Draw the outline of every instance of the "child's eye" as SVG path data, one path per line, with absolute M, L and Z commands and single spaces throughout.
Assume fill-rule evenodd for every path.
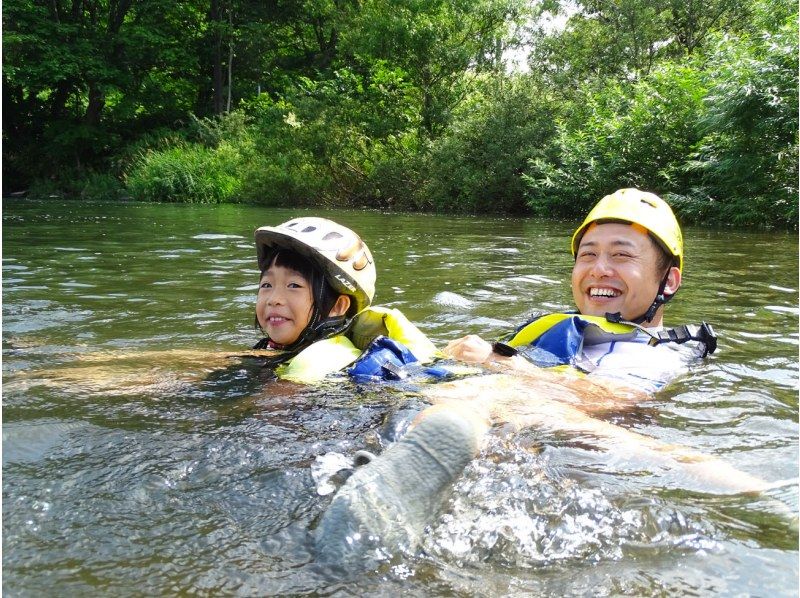
M 289 288 L 303 288 L 303 287 L 300 283 L 294 282 L 290 282 L 288 285 Z
M 272 287 L 271 283 L 267 282 L 263 282 L 260 286 L 261 289 L 267 289 L 272 288 Z

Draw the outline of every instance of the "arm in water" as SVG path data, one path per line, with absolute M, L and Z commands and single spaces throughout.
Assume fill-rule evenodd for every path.
M 95 352 L 74 355 L 70 361 L 43 368 L 33 368 L 14 373 L 7 382 L 24 384 L 29 380 L 34 380 L 39 384 L 56 387 L 68 385 L 72 388 L 80 387 L 93 391 L 131 389 L 142 389 L 156 385 L 165 385 L 178 380 L 189 382 L 202 379 L 210 372 L 237 363 L 237 360 L 270 357 L 275 353 L 271 350 L 223 351 L 192 349 L 173 349 L 169 350 L 130 350 Z
M 629 388 L 611 381 L 577 377 L 541 369 L 518 356 L 506 357 L 493 353 L 491 345 L 478 336 L 470 335 L 449 343 L 444 351 L 451 356 L 464 361 L 483 364 L 487 368 L 504 373 L 472 380 L 468 385 L 460 381 L 438 385 L 426 391 L 433 403 L 446 402 L 449 409 L 478 413 L 489 421 L 510 423 L 517 429 L 532 427 L 553 431 L 590 435 L 601 449 L 620 450 L 629 455 L 646 460 L 650 463 L 676 469 L 708 490 L 732 492 L 762 491 L 769 486 L 765 481 L 736 469 L 722 460 L 678 445 L 668 444 L 593 417 L 588 414 L 604 409 L 631 406 L 653 397 L 640 390 Z
M 547 397 L 545 388 L 531 385 L 525 377 L 498 374 L 433 385 L 423 391 L 425 397 L 435 405 L 422 412 L 416 421 L 422 421 L 431 414 L 441 411 L 460 413 L 473 420 L 478 417 L 488 424 L 504 422 L 512 424 L 516 429 L 531 428 L 589 436 L 593 444 L 600 449 L 618 452 L 628 458 L 643 460 L 652 466 L 679 470 L 699 490 L 713 492 L 759 492 L 769 488 L 767 482 L 737 469 L 720 459 L 683 446 L 666 443 L 590 416 L 578 408 Z
M 335 496 L 315 532 L 317 559 L 324 564 L 344 566 L 351 572 L 369 565 L 371 555 L 385 555 L 399 549 L 409 551 L 416 548 L 427 526 L 433 522 L 445 496 L 466 466 L 480 451 L 491 422 L 509 422 L 517 428 L 535 427 L 542 430 L 577 434 L 598 448 L 614 452 L 623 458 L 646 462 L 650 468 L 677 469 L 691 486 L 705 492 L 756 492 L 769 488 L 764 481 L 739 471 L 720 460 L 683 447 L 665 443 L 596 419 L 569 405 L 545 398 L 520 377 L 489 375 L 430 385 L 422 394 L 435 404 L 420 413 L 409 433 L 379 456 L 357 469 Z M 785 516 L 796 530 L 796 514 L 783 503 L 772 501 L 777 514 Z
M 544 386 L 542 394 L 577 406 L 587 412 L 596 412 L 628 407 L 650 399 L 650 395 L 639 389 L 632 388 L 612 380 L 593 377 L 580 377 L 567 372 L 554 372 L 538 367 L 519 356 L 507 357 L 493 352 L 492 345 L 477 335 L 469 335 L 450 342 L 444 349 L 444 353 L 452 358 L 469 363 L 479 364 L 494 371 L 522 376 L 530 383 Z

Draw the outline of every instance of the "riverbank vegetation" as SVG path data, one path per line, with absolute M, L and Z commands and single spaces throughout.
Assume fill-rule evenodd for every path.
M 3 191 L 42 196 L 61 194 L 86 198 L 128 197 L 148 201 L 248 202 L 274 206 L 325 205 L 472 213 L 523 214 L 576 218 L 602 195 L 626 185 L 662 193 L 686 222 L 796 228 L 798 216 L 798 4 L 789 0 L 621 0 L 617 2 L 541 0 L 308 0 L 304 1 L 194 0 L 166 3 L 150 0 L 9 0 L 3 4 Z

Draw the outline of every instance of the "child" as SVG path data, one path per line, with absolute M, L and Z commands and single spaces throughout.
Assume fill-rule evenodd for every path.
M 318 381 L 327 375 L 352 366 L 348 371 L 359 378 L 383 379 L 402 376 L 402 367 L 411 363 L 429 361 L 437 354 L 434 345 L 397 310 L 371 306 L 375 293 L 376 271 L 371 251 L 355 232 L 330 220 L 303 216 L 274 227 L 260 227 L 255 233 L 259 268 L 261 272 L 256 309 L 256 325 L 266 335 L 253 348 L 275 350 L 267 362 L 279 378 L 306 383 Z

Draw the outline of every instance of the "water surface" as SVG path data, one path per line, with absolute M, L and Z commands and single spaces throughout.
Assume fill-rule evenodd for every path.
M 613 416 L 620 425 L 668 442 L 686 445 L 719 457 L 776 485 L 763 497 L 697 491 L 673 473 L 592 449 L 591 443 L 530 429 L 515 436 L 498 431 L 486 451 L 464 472 L 447 504 L 412 554 L 397 553 L 353 580 L 315 566 L 310 535 L 331 497 L 318 493 L 318 458 L 378 449 L 385 416 L 397 408 L 419 408 L 408 390 L 332 385 L 311 389 L 267 381 L 257 364 L 216 358 L 219 352 L 249 348 L 258 337 L 252 326 L 257 273 L 252 237 L 254 228 L 310 212 L 249 207 L 6 201 L 3 211 L 3 586 L 8 595 L 280 595 L 300 593 L 371 595 L 797 595 L 797 537 L 774 505 L 798 506 L 798 247 L 796 234 L 688 230 L 684 285 L 666 314 L 670 323 L 712 321 L 721 338 L 718 354 L 635 412 Z M 467 332 L 497 338 L 534 311 L 570 308 L 568 240 L 574 223 L 316 210 L 359 231 L 372 249 L 378 268 L 377 303 L 399 308 L 440 345 Z

